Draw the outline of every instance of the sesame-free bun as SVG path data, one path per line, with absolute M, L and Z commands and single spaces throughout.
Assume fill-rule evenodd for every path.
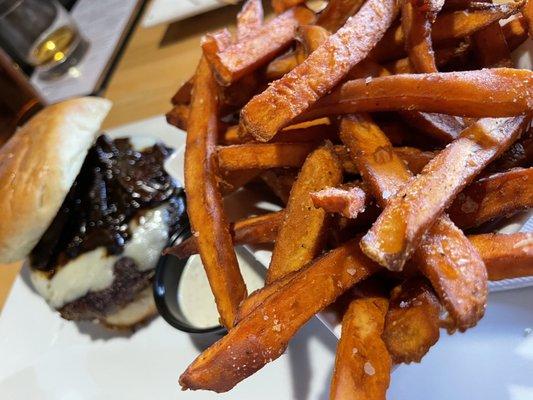
M 79 173 L 88 151 L 98 135 L 101 124 L 111 107 L 111 102 L 103 98 L 91 97 L 84 97 L 69 100 L 47 107 L 38 113 L 16 132 L 0 150 L 0 263 L 9 263 L 25 258 L 37 243 L 56 215 L 76 178 Z

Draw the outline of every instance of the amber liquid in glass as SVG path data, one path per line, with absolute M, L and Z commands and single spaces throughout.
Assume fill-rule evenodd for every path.
M 56 63 L 60 62 L 68 55 L 77 33 L 70 26 L 63 26 L 52 32 L 36 45 L 31 51 L 30 57 L 33 63 L 38 66 L 44 65 L 50 63 Z

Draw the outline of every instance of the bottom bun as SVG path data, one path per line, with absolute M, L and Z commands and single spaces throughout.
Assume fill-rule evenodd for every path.
M 102 324 L 109 328 L 119 330 L 134 330 L 140 326 L 147 323 L 157 315 L 157 311 L 154 300 L 151 285 L 139 293 L 135 299 L 116 312 L 100 320 Z

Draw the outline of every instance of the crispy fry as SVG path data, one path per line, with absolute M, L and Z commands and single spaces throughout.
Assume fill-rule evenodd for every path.
M 273 170 L 268 170 L 261 173 L 260 177 L 263 181 L 270 189 L 274 195 L 278 197 L 285 206 L 288 201 L 290 192 L 299 172 L 294 170 L 278 169 L 271 169 Z
M 493 281 L 529 276 L 533 276 L 533 233 L 497 234 L 490 234 L 474 235 L 469 238 L 485 262 L 488 271 L 489 279 Z
M 292 337 L 315 313 L 323 309 L 349 288 L 372 274 L 379 268 L 362 254 L 356 239 L 348 242 L 314 261 L 296 273 L 293 278 L 274 293 L 269 296 L 253 311 L 243 319 L 224 337 L 201 354 L 180 377 L 180 383 L 183 389 L 206 389 L 218 392 L 228 391 L 238 383 L 281 355 Z
M 262 26 L 264 17 L 263 7 L 262 4 L 262 0 L 247 0 L 243 6 L 241 10 L 237 15 L 237 38 L 239 41 L 243 39 L 256 33 L 258 29 Z
M 527 169 L 516 169 L 483 178 L 468 186 L 464 191 L 459 194 L 448 210 L 450 217 L 463 229 L 475 227 L 493 219 L 503 216 L 507 217 L 522 210 L 533 207 L 533 168 Z
M 502 154 L 502 156 L 489 165 L 485 171 L 487 173 L 492 173 L 504 171 L 514 168 L 521 167 L 526 167 L 533 166 L 533 127 L 530 127 L 528 133 L 522 135 L 519 140 L 514 143 L 512 147 Z
M 442 216 L 435 223 L 416 250 L 414 259 L 421 272 L 429 279 L 446 308 L 456 322 L 458 328 L 462 330 L 475 325 L 484 313 L 487 294 L 487 277 L 485 268 L 479 256 L 463 234 L 446 216 Z M 390 143 L 379 129 L 368 117 L 360 116 L 343 119 L 341 126 L 341 138 L 355 156 L 354 160 L 362 174 L 364 180 L 381 205 L 386 208 L 395 199 L 394 195 L 411 180 L 412 175 L 393 150 Z M 392 228 L 402 229 L 403 220 Z
M 299 41 L 303 44 L 303 48 L 305 52 L 305 58 L 314 51 L 327 40 L 330 35 L 328 31 L 320 26 L 316 25 L 303 25 L 298 28 L 297 33 L 297 37 Z
M 262 172 L 258 169 L 247 169 L 249 170 L 227 171 L 219 171 L 219 189 L 224 197 L 227 195 L 234 192 L 240 188 L 244 186 L 255 178 Z
M 245 299 L 244 299 L 239 308 L 235 321 L 235 326 L 243 319 L 258 307 L 271 295 L 278 291 L 286 284 L 295 277 L 298 271 L 294 271 L 275 281 L 257 290 L 252 293 Z
M 189 104 L 191 100 L 191 93 L 193 86 L 194 82 L 194 78 L 190 78 L 181 85 L 178 90 L 171 99 L 171 103 L 174 105 L 181 104 Z
M 285 219 L 276 240 L 268 270 L 266 282 L 270 283 L 282 277 L 288 273 L 298 270 L 319 255 L 323 248 L 325 228 L 327 227 L 327 216 L 324 210 L 314 208 L 309 193 L 330 186 L 338 186 L 342 180 L 342 169 L 338 159 L 329 147 L 325 146 L 318 149 L 311 153 L 304 163 L 296 181 L 291 190 L 285 213 Z
M 188 105 L 180 104 L 176 104 L 166 115 L 166 119 L 168 123 L 178 128 L 183 130 L 187 130 L 189 116 L 190 112 L 190 108 Z
M 429 136 L 438 140 L 439 142 L 448 143 L 458 138 L 460 134 L 466 127 L 464 119 L 456 117 L 452 115 L 442 114 L 415 112 L 402 112 L 401 115 L 402 120 L 416 129 L 425 133 Z
M 474 9 L 458 11 L 440 14 L 433 25 L 432 34 L 432 39 L 434 46 L 452 39 L 462 39 L 487 26 L 494 22 L 510 17 L 518 12 L 523 2 L 511 2 L 503 4 L 490 4 L 485 3 Z M 379 44 L 370 54 L 372 58 L 381 62 L 391 61 L 405 56 L 404 41 L 404 36 L 400 25 L 396 25 L 389 29 Z
M 439 324 L 440 304 L 431 287 L 423 280 L 419 278 L 413 278 L 404 282 L 392 291 L 389 308 L 386 316 L 383 334 L 383 339 L 394 362 L 398 364 L 403 363 L 420 362 L 422 358 L 438 340 L 440 335 Z
M 280 211 L 247 218 L 230 224 L 229 228 L 234 246 L 245 244 L 251 245 L 256 244 L 272 243 L 276 238 L 280 226 L 284 218 L 283 212 Z M 181 243 L 166 249 L 164 254 L 171 254 L 182 259 L 198 253 L 198 241 L 196 236 L 191 236 Z
M 437 68 L 434 55 L 431 34 L 431 28 L 437 14 L 444 4 L 444 0 L 429 0 L 418 3 L 412 0 L 403 0 L 402 7 L 401 25 L 405 42 L 406 49 L 411 63 L 416 71 L 426 73 L 437 72 Z
M 299 5 L 305 3 L 305 0 L 271 0 L 272 7 L 277 14 L 279 14 L 291 8 Z
M 330 399 L 335 400 L 376 400 L 385 399 L 385 395 L 389 385 L 392 362 L 384 342 L 381 336 L 383 332 L 385 316 L 387 312 L 388 302 L 385 298 L 376 296 L 354 299 L 343 317 L 341 338 L 338 342 L 334 370 L 330 390 Z
M 462 57 L 467 54 L 470 49 L 470 43 L 467 41 L 463 41 L 456 45 L 435 49 L 435 62 L 438 68 L 445 66 L 451 61 Z M 411 64 L 409 58 L 400 58 L 400 59 L 392 61 L 383 66 L 393 75 L 411 73 L 415 73 L 415 70 Z
M 302 113 L 337 84 L 349 71 L 352 67 L 365 58 L 374 45 L 380 40 L 385 31 L 392 22 L 397 13 L 396 0 L 368 0 L 356 15 L 348 20 L 346 24 L 333 35 L 301 64 L 277 81 L 273 82 L 265 91 L 251 100 L 243 109 L 241 113 L 241 126 L 243 131 L 248 132 L 258 140 L 267 142 L 282 128 L 289 125 L 290 121 Z
M 511 60 L 509 48 L 508 47 L 499 22 L 496 22 L 477 32 L 473 36 L 473 41 L 475 46 L 477 58 L 480 66 L 493 68 L 498 67 L 508 67 L 512 68 L 513 64 Z
M 240 273 L 229 230 L 222 207 L 222 197 L 217 188 L 215 147 L 218 135 L 217 118 L 217 86 L 206 60 L 202 58 L 197 69 L 189 119 L 185 157 L 185 183 L 189 216 L 193 232 L 197 238 L 202 260 L 215 298 L 222 322 L 227 327 L 231 327 L 239 304 L 246 295 L 246 288 Z
M 294 52 L 289 52 L 278 57 L 271 61 L 267 66 L 266 70 L 265 75 L 268 80 L 272 80 L 279 79 L 287 73 L 294 69 L 299 63 L 299 56 Z
M 381 215 L 361 241 L 363 251 L 374 260 L 392 270 L 401 270 L 405 262 L 416 249 L 426 232 L 434 223 L 438 217 L 460 191 L 489 163 L 510 146 L 529 124 L 530 117 L 521 116 L 507 119 L 483 119 L 466 129 L 460 138 L 453 142 L 430 161 L 421 173 L 411 180 L 409 184 L 391 198 Z
M 422 151 L 416 148 L 410 147 L 395 147 L 394 151 L 404 162 L 409 170 L 415 175 L 421 172 L 425 166 L 437 153 L 430 151 Z
M 522 16 L 505 23 L 502 27 L 503 33 L 509 48 L 512 51 L 517 48 L 526 40 L 528 36 L 527 27 L 527 23 L 524 17 Z
M 313 21 L 314 13 L 304 8 L 296 8 L 287 11 L 261 26 L 254 35 L 248 36 L 224 49 L 218 48 L 208 41 L 204 40 L 201 45 L 205 56 L 214 70 L 216 78 L 221 84 L 226 86 L 251 73 L 261 66 L 265 64 L 289 46 L 295 35 L 296 29 L 300 23 L 309 23 Z
M 527 0 L 522 10 L 522 13 L 527 23 L 528 27 L 529 36 L 533 38 L 533 1 L 529 0 Z
M 360 212 L 364 211 L 367 198 L 365 191 L 361 189 L 360 184 L 354 184 L 343 185 L 341 188 L 330 187 L 314 192 L 310 193 L 314 206 L 324 209 L 327 213 L 337 213 L 347 218 L 354 219 L 357 217 Z
M 228 171 L 236 170 L 259 169 L 265 169 L 285 167 L 298 167 L 302 165 L 305 159 L 318 145 L 318 143 L 309 142 L 299 143 L 249 143 L 238 145 L 218 147 L 218 158 L 220 169 Z
M 302 116 L 303 120 L 319 118 L 324 116 L 357 112 L 377 111 L 414 110 L 472 117 L 504 117 L 525 113 L 533 108 L 532 71 L 498 68 L 481 70 L 443 73 L 398 75 L 349 81 L 331 94 L 323 98 L 312 108 Z
M 331 32 L 335 32 L 345 24 L 349 17 L 357 13 L 363 4 L 365 0 L 330 0 L 327 5 L 327 6 L 320 14 L 317 20 L 317 24 L 330 31 Z
M 294 143 L 317 142 L 322 142 L 325 140 L 337 140 L 337 133 L 334 125 L 327 123 L 318 123 L 316 124 L 308 124 L 307 126 L 303 126 L 303 124 L 288 127 L 279 132 L 272 140 L 272 142 L 279 143 Z M 238 132 L 238 125 L 228 127 L 224 134 L 223 143 L 227 145 L 238 144 L 243 144 L 243 140 Z

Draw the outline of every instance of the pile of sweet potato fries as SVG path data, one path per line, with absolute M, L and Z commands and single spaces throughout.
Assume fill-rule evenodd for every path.
M 225 392 L 282 354 L 295 333 L 316 313 L 335 303 L 344 315 L 330 393 L 332 399 L 385 399 L 393 364 L 418 362 L 439 338 L 439 329 L 444 327 L 451 333 L 474 327 L 486 311 L 488 281 L 533 275 L 533 234 L 494 234 L 494 223 L 533 206 L 533 72 L 514 68 L 510 53 L 533 35 L 533 0 L 496 3 L 479 0 L 329 0 L 322 11 L 314 11 L 301 0 L 271 0 L 275 15 L 265 22 L 261 0 L 247 0 L 238 16 L 236 33 L 224 29 L 205 35 L 202 41 L 203 54 L 195 74 L 172 98 L 173 108 L 167 116 L 170 123 L 186 130 L 185 185 L 193 236 L 168 251 L 180 257 L 200 253 L 227 335 L 202 353 L 179 378 L 182 388 Z M 234 245 L 275 243 L 264 289 L 248 295 L 234 252 Z M 223 197 L 243 187 L 276 196 L 284 207 L 281 211 L 232 222 L 224 215 Z

